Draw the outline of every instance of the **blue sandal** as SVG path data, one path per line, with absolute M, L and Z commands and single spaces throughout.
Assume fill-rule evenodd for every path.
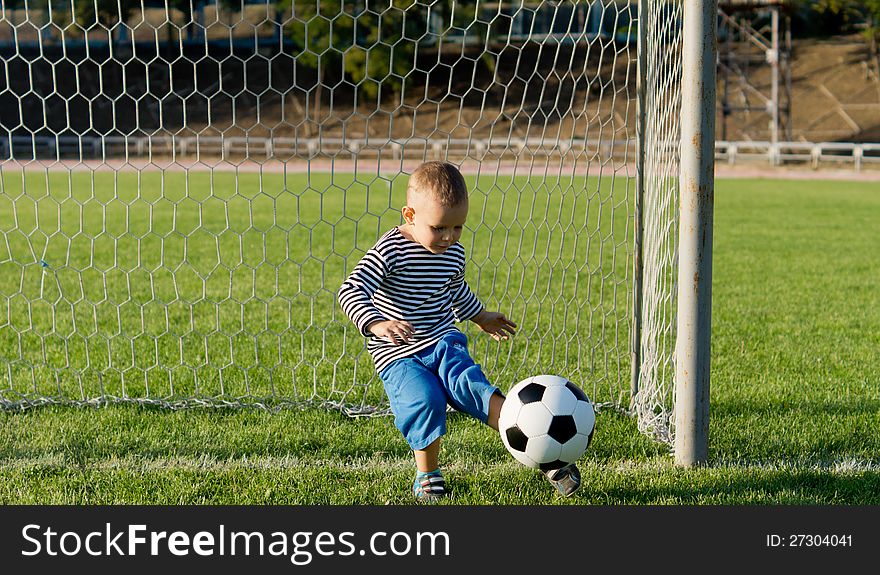
M 417 499 L 427 501 L 434 501 L 442 499 L 448 495 L 444 478 L 439 469 L 431 472 L 418 472 L 414 481 L 413 488 L 413 494 Z

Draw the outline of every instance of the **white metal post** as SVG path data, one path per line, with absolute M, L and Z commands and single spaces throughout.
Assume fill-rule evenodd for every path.
M 649 12 L 647 2 L 639 2 L 638 7 L 637 68 L 637 141 L 636 168 L 636 186 L 634 204 L 633 283 L 633 300 L 631 330 L 631 409 L 640 388 L 641 358 L 642 307 L 643 299 L 643 246 L 644 216 L 643 212 L 645 183 L 645 147 L 647 76 L 647 64 L 646 60 L 648 19 Z
M 678 466 L 694 466 L 708 460 L 712 254 L 714 188 L 714 163 L 717 31 L 717 0 L 684 0 L 680 179 L 680 199 L 678 301 L 675 382 L 675 461 Z
M 771 65 L 771 99 L 769 103 L 771 118 L 771 142 L 776 146 L 779 142 L 779 129 L 780 125 L 779 110 L 780 110 L 779 99 L 780 54 L 779 47 L 779 8 L 774 6 L 771 12 L 771 48 L 767 55 L 767 58 Z

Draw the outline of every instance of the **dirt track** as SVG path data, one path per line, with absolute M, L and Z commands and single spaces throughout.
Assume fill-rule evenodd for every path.
M 418 167 L 419 161 L 388 161 L 378 165 L 374 162 L 358 162 L 356 167 L 351 160 L 299 162 L 250 162 L 230 163 L 219 160 L 195 162 L 157 158 L 152 161 L 134 159 L 127 162 L 120 160 L 94 161 L 28 162 L 4 161 L 4 170 L 14 169 L 60 171 L 164 171 L 179 172 L 188 170 L 199 171 L 258 173 L 352 172 L 356 169 L 358 173 L 366 175 L 408 173 Z M 880 182 L 880 169 L 866 169 L 859 171 L 849 168 L 772 167 L 753 164 L 731 165 L 724 163 L 716 163 L 715 174 L 717 178 L 754 178 L 765 179 L 859 181 Z M 533 171 L 527 164 L 496 163 L 479 165 L 476 161 L 462 164 L 463 173 L 500 174 L 539 175 L 549 173 L 626 177 L 635 177 L 636 171 L 634 165 L 596 166 L 590 168 L 564 169 L 560 172 L 552 167 L 547 170 L 538 165 Z

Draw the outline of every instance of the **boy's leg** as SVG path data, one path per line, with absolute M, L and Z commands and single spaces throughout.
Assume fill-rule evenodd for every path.
M 498 419 L 505 397 L 499 389 L 488 382 L 479 365 L 474 363 L 467 350 L 467 341 L 465 335 L 456 333 L 446 336 L 437 347 L 434 354 L 439 377 L 450 396 L 450 402 L 454 407 L 479 419 L 498 432 Z M 561 495 L 569 497 L 580 487 L 581 481 L 579 469 L 573 463 L 565 467 L 544 473 L 548 480 Z
M 397 360 L 384 369 L 380 375 L 394 416 L 394 423 L 414 452 L 428 450 L 435 441 L 446 433 L 446 395 L 436 375 L 423 365 L 417 357 L 409 357 Z
M 421 500 L 430 501 L 441 499 L 448 495 L 444 477 L 440 471 L 439 462 L 440 437 L 424 449 L 413 451 L 415 457 L 417 469 L 416 477 L 413 484 L 413 494 Z
M 429 472 L 437 470 L 439 466 L 440 438 L 439 438 L 423 449 L 413 451 L 418 471 L 425 472 Z
M 497 430 L 499 412 L 505 398 L 499 388 L 489 382 L 479 365 L 475 363 L 468 352 L 466 336 L 460 332 L 453 332 L 444 336 L 437 345 L 432 356 L 426 359 L 430 368 L 434 367 L 451 405 L 456 409 L 473 417 Z
M 487 424 L 497 432 L 499 429 L 498 421 L 501 409 L 505 400 L 505 396 L 497 389 L 490 398 L 489 403 L 489 410 Z
M 446 431 L 446 395 L 436 377 L 416 356 L 395 361 L 380 374 L 395 417 L 395 423 L 412 449 L 417 469 L 416 477 L 413 484 L 413 495 L 424 500 L 434 500 L 444 497 L 447 493 L 444 479 L 439 469 L 440 438 Z

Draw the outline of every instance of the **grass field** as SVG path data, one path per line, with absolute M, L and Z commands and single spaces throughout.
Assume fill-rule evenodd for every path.
M 441 456 L 454 495 L 449 504 L 880 504 L 880 377 L 875 351 L 880 347 L 880 311 L 875 254 L 880 252 L 880 239 L 874 229 L 880 213 L 880 194 L 875 183 L 762 180 L 717 180 L 715 198 L 712 383 L 709 466 L 687 470 L 675 468 L 665 448 L 638 434 L 634 421 L 612 410 L 601 411 L 593 443 L 580 462 L 585 486 L 570 500 L 557 499 L 541 476 L 513 461 L 491 429 L 453 414 Z M 123 405 L 100 408 L 48 407 L 19 412 L 0 412 L 0 503 L 286 504 L 410 504 L 411 455 L 388 417 L 350 419 L 339 413 L 309 410 L 199 409 L 180 411 Z M 272 239 L 254 245 L 222 246 L 208 235 L 203 241 L 218 264 L 198 271 L 208 278 L 229 252 L 234 259 L 278 257 L 283 279 L 301 287 L 322 276 L 330 287 L 355 260 L 334 256 L 324 265 L 306 261 L 284 268 L 288 245 L 278 244 L 280 256 L 267 256 Z M 546 360 L 561 361 L 578 344 L 563 339 L 574 320 L 563 314 L 527 326 L 536 335 L 552 324 L 564 336 L 513 356 L 521 371 Z M 553 227 L 531 230 L 531 246 L 558 241 L 556 252 L 584 249 L 589 263 L 611 256 L 614 269 L 625 269 L 629 262 L 592 244 L 578 247 L 552 233 Z M 627 190 L 596 189 L 596 211 L 585 205 L 582 213 L 608 220 L 602 229 L 626 229 L 613 207 Z M 611 279 L 601 282 L 585 316 L 604 318 L 625 291 Z M 391 224 L 387 198 L 367 225 L 351 226 L 352 242 L 364 250 L 378 228 Z M 20 354 L 25 326 L 13 325 L 17 301 L 11 301 L 1 337 L 6 354 Z M 244 383 L 269 386 L 257 371 L 251 378 L 240 369 L 223 383 L 193 376 L 192 384 L 214 391 L 227 383 L 235 391 Z M 219 276 L 227 283 L 200 282 L 205 289 L 255 291 L 266 282 Z M 307 215 L 316 203 L 304 202 L 287 215 L 314 218 L 310 236 L 290 241 L 322 243 L 320 217 Z M 561 195 L 547 221 L 559 221 L 581 209 Z M 38 276 L 12 277 L 0 269 L 3 294 L 12 293 Z M 488 262 L 505 262 L 504 247 L 469 245 Z M 185 321 L 238 326 L 234 308 L 229 316 L 197 317 Z M 272 359 L 281 367 L 311 341 L 304 337 L 291 351 L 280 350 Z M 319 380 L 322 368 L 292 364 L 306 383 Z M 258 332 L 267 329 L 282 310 L 258 310 Z M 39 352 L 76 364 L 81 355 L 61 348 Z M 507 303 L 527 322 L 525 307 L 492 293 L 488 299 L 502 307 Z M 612 341 L 621 337 L 610 319 L 593 330 Z M 328 308 L 314 307 L 308 316 L 330 331 L 332 322 L 321 318 Z M 314 345 L 355 345 L 339 333 L 339 339 L 316 338 Z M 90 309 L 96 327 L 125 324 L 121 318 L 100 318 Z M 65 320 L 38 308 L 34 316 L 57 326 Z M 131 379 L 126 385 L 168 385 L 158 373 L 154 382 Z M 547 280 L 534 263 L 533 286 Z M 51 228 L 55 205 L 39 222 Z M 147 289 L 171 291 L 175 283 L 159 283 Z M 260 222 L 230 222 L 227 226 L 260 227 Z M 159 257 L 143 244 L 140 258 Z M 581 272 L 586 279 L 596 276 L 589 265 Z M 116 357 L 102 349 L 91 358 Z M 365 198 L 350 195 L 360 211 Z M 549 203 L 531 208 L 546 215 Z M 54 250 L 36 249 L 35 260 Z M 10 214 L 8 205 L 0 207 L 0 218 Z M 4 182 L 7 199 L 15 184 Z M 565 302 L 567 285 L 555 297 Z M 84 213 L 78 221 L 104 216 Z M 173 204 L 153 206 L 174 212 Z M 159 227 L 167 219 L 149 217 Z M 395 181 L 388 193 L 401 193 Z M 619 243 L 612 234 L 605 247 Z M 97 289 L 87 280 L 80 289 Z M 75 288 L 59 284 L 62 294 Z M 177 285 L 184 291 L 199 283 Z M 142 374 L 149 366 L 131 366 Z

